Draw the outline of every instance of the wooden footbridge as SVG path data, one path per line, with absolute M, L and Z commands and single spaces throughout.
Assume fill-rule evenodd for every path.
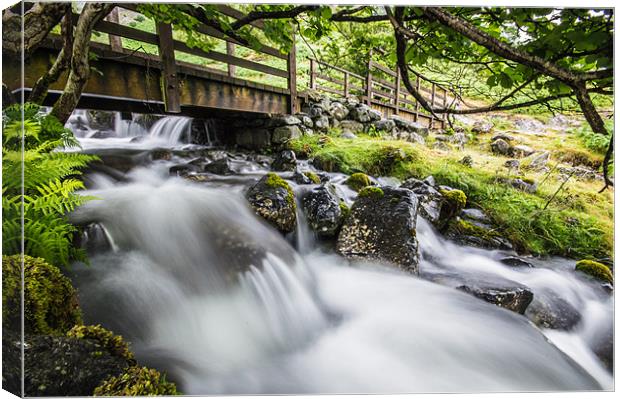
M 287 55 L 274 48 L 265 45 L 258 51 L 245 46 L 207 26 L 199 26 L 197 32 L 219 42 L 221 51 L 206 51 L 197 47 L 189 47 L 180 37 L 176 38 L 171 24 L 158 23 L 154 33 L 119 23 L 119 8 L 137 13 L 137 5 L 121 4 L 107 18 L 96 26 L 90 51 L 96 56 L 91 62 L 92 70 L 78 106 L 82 108 L 137 112 L 177 114 L 204 117 L 220 113 L 239 112 L 281 114 L 297 112 L 313 91 L 325 93 L 338 97 L 355 97 L 387 116 L 394 115 L 434 128 L 443 127 L 446 120 L 438 120 L 424 112 L 415 100 L 402 85 L 399 73 L 371 60 L 368 64 L 365 76 L 313 59 L 302 60 L 310 69 L 299 68 L 295 45 Z M 62 46 L 62 37 L 51 33 L 41 47 L 25 62 L 23 88 L 21 82 L 21 66 L 19 60 L 4 57 L 3 80 L 11 91 L 29 90 L 51 66 Z M 446 90 L 418 78 L 416 84 L 431 104 L 444 106 L 448 99 Z M 66 81 L 66 75 L 50 87 L 47 103 L 51 104 L 61 93 Z M 245 14 L 222 4 L 219 10 L 232 18 L 241 19 Z M 258 21 L 253 24 L 255 28 L 262 29 L 264 24 Z M 78 16 L 74 15 L 74 25 Z

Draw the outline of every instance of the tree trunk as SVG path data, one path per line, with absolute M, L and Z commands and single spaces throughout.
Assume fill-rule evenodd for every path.
M 64 14 L 67 3 L 53 2 L 48 3 L 35 3 L 24 15 L 23 28 L 22 32 L 22 16 L 7 9 L 3 11 L 2 20 L 2 49 L 3 53 L 21 57 L 22 53 L 22 37 L 24 41 L 24 55 L 26 59 L 40 44 L 47 36 L 54 26 L 58 24 Z
M 77 105 L 84 87 L 90 74 L 89 55 L 90 41 L 93 28 L 100 21 L 116 6 L 112 3 L 86 3 L 80 15 L 76 26 L 72 51 L 71 68 L 67 82 L 61 96 L 54 105 L 51 114 L 57 117 L 61 123 L 65 123 Z
M 40 77 L 35 84 L 29 97 L 29 101 L 38 104 L 42 104 L 47 94 L 50 83 L 51 84 L 58 80 L 61 74 L 70 66 L 73 42 L 72 8 L 70 4 L 65 4 L 65 15 L 62 21 L 61 30 L 63 38 L 63 47 L 54 63 L 47 73 Z

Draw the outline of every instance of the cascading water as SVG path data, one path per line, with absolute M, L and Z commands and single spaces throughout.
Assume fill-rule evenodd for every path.
M 115 246 L 101 246 L 90 255 L 91 267 L 75 266 L 71 268 L 87 323 L 100 323 L 129 339 L 139 361 L 167 372 L 185 394 L 304 393 L 372 393 L 571 390 L 613 389 L 613 379 L 592 352 L 591 345 L 599 332 L 611 327 L 613 300 L 598 287 L 568 270 L 568 260 L 535 261 L 536 268 L 512 269 L 496 261 L 500 253 L 456 245 L 441 238 L 423 218 L 418 220 L 418 235 L 422 252 L 421 279 L 375 263 L 348 263 L 315 241 L 301 216 L 296 238 L 290 242 L 254 215 L 243 199 L 244 188 L 268 169 L 252 161 L 237 161 L 245 164 L 235 178 L 214 176 L 198 183 L 167 174 L 175 160 L 160 160 L 131 169 L 121 180 L 92 175 L 89 193 L 100 198 L 81 207 L 71 218 L 77 223 L 98 222 L 105 234 L 96 236 L 101 240 L 112 239 Z M 426 277 L 457 275 L 469 281 L 512 280 L 529 286 L 536 296 L 559 295 L 583 315 L 576 329 L 566 332 L 539 330 L 523 316 L 500 308 L 449 287 L 426 281 Z M 160 123 L 158 135 L 180 139 L 184 121 Z

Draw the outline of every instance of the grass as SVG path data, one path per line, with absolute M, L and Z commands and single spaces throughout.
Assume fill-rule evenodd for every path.
M 347 140 L 334 137 L 322 141 L 320 136 L 305 136 L 290 143 L 290 147 L 301 156 L 313 157 L 332 165 L 334 169 L 350 174 L 360 172 L 376 176 L 393 176 L 403 180 L 409 177 L 422 178 L 433 174 L 438 184 L 444 184 L 463 191 L 467 196 L 468 206 L 483 209 L 501 229 L 504 236 L 511 240 L 518 250 L 538 255 L 558 255 L 576 258 L 599 258 L 611 255 L 613 239 L 613 195 L 609 192 L 598 194 L 597 189 L 600 183 L 573 181 L 544 209 L 547 203 L 562 182 L 552 177 L 548 178 L 535 194 L 526 193 L 497 182 L 497 177 L 508 172 L 502 167 L 503 159 L 492 156 L 475 143 L 462 152 L 443 153 L 417 144 L 399 141 L 384 141 L 363 135 L 356 140 Z M 458 161 L 466 154 L 473 156 L 475 164 L 473 168 L 465 168 Z M 541 182 L 543 177 L 540 173 L 530 172 L 523 176 Z

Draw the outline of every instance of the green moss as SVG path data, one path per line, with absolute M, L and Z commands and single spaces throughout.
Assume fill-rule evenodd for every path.
M 276 174 L 272 172 L 268 172 L 265 177 L 265 186 L 272 188 L 284 188 L 287 192 L 287 202 L 294 208 L 296 208 L 296 205 L 293 191 L 289 184 L 286 181 Z
M 320 184 L 321 182 L 321 180 L 319 176 L 315 173 L 310 171 L 303 172 L 303 174 L 307 177 L 315 184 Z
M 474 237 L 478 237 L 482 238 L 486 240 L 492 239 L 500 236 L 500 234 L 493 230 L 488 230 L 469 222 L 462 219 L 458 219 L 453 221 L 450 225 L 450 230 L 451 230 L 459 235 Z
M 63 334 L 75 325 L 82 323 L 81 314 L 77 300 L 76 291 L 72 286 L 70 280 L 63 275 L 58 268 L 45 262 L 43 259 L 26 256 L 24 258 L 24 325 L 26 333 L 31 334 L 59 335 Z M 21 324 L 21 255 L 3 256 L 2 261 L 3 293 L 2 291 L 3 309 L 2 319 L 4 327 L 18 332 Z
M 345 182 L 349 187 L 356 191 L 360 191 L 363 188 L 371 185 L 370 179 L 367 174 L 361 173 L 353 173 Z
M 598 280 L 612 284 L 613 284 L 613 275 L 610 269 L 605 265 L 595 261 L 589 260 L 580 260 L 576 264 L 575 270 L 582 272 Z
M 360 198 L 365 197 L 369 197 L 380 198 L 384 196 L 384 193 L 382 189 L 378 187 L 366 187 L 361 190 L 360 190 L 358 195 Z
M 180 395 L 174 383 L 168 382 L 165 379 L 158 371 L 144 367 L 129 367 L 123 374 L 107 379 L 94 390 L 93 396 L 147 396 L 170 395 Z
M 72 338 L 89 339 L 97 341 L 99 345 L 113 355 L 123 358 L 131 362 L 135 362 L 133 353 L 130 351 L 128 346 L 121 336 L 113 334 L 112 332 L 98 325 L 93 326 L 91 325 L 85 326 L 81 325 L 77 325 L 67 332 L 67 336 Z
M 445 201 L 449 203 L 451 207 L 455 209 L 462 210 L 466 206 L 467 198 L 466 194 L 460 190 L 456 189 L 454 190 L 440 190 L 440 194 L 441 193 Z
M 340 201 L 339 205 L 341 212 L 342 216 L 346 219 L 349 216 L 350 212 L 350 208 L 344 201 Z

